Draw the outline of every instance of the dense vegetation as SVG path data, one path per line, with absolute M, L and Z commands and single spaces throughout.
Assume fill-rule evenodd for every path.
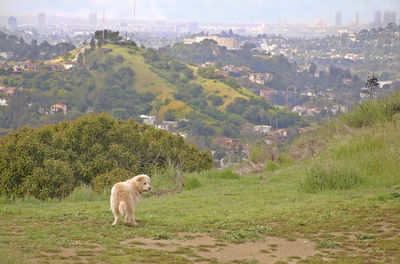
M 86 116 L 71 122 L 62 122 L 57 125 L 50 125 L 35 129 L 26 127 L 0 138 L 0 185 L 1 195 L 12 196 L 32 196 L 42 199 L 50 197 L 62 198 L 71 193 L 76 186 L 95 182 L 96 186 L 106 187 L 117 180 L 141 173 L 151 174 L 168 166 L 177 167 L 184 171 L 199 171 L 213 167 L 210 153 L 199 151 L 195 146 L 185 143 L 181 137 L 147 126 L 138 124 L 131 120 L 127 121 L 118 121 L 106 114 Z
M 123 64 L 125 59 L 121 56 L 111 55 L 104 56 L 99 52 L 87 52 L 87 62 L 92 70 L 79 66 L 72 70 L 56 71 L 25 72 L 18 76 L 8 76 L 3 79 L 3 85 L 13 87 L 23 87 L 23 91 L 16 91 L 16 95 L 11 98 L 9 107 L 0 107 L 0 127 L 15 129 L 24 125 L 39 126 L 48 123 L 53 123 L 62 120 L 71 120 L 89 111 L 102 112 L 108 112 L 122 119 L 127 119 L 131 117 L 136 117 L 141 114 L 146 114 L 153 108 L 150 104 L 155 98 L 152 92 L 138 93 L 134 86 L 135 74 L 131 67 Z M 68 113 L 65 117 L 62 112 L 52 115 L 43 115 L 39 110 L 49 111 L 50 106 L 57 103 L 62 103 L 68 105 Z M 98 75 L 104 77 L 99 80 Z
M 34 40 L 30 43 L 26 43 L 23 38 L 19 38 L 13 35 L 8 35 L 0 31 L 0 52 L 12 53 L 10 60 L 19 61 L 28 60 L 48 60 L 59 56 L 65 52 L 68 52 L 76 48 L 74 45 L 69 43 L 60 43 L 55 45 L 51 45 L 46 41 L 39 44 Z
M 303 183 L 303 187 L 306 191 L 315 192 L 328 189 L 350 189 L 357 185 L 368 186 L 394 186 L 399 182 L 400 174 L 398 167 L 400 157 L 398 152 L 400 139 L 399 127 L 400 123 L 400 93 L 396 93 L 383 99 L 375 101 L 371 100 L 357 106 L 352 112 L 345 114 L 321 127 L 314 133 L 301 137 L 291 148 L 291 152 L 295 158 L 305 159 L 315 156 L 310 162 L 307 172 L 307 176 Z
M 113 217 L 109 208 L 109 189 L 99 194 L 87 186 L 78 186 L 71 195 L 60 201 L 51 200 L 41 201 L 32 198 L 18 199 L 0 198 L 1 211 L 0 215 L 1 253 L 3 263 L 21 263 L 34 259 L 39 262 L 57 263 L 61 260 L 79 262 L 108 263 L 136 262 L 173 263 L 215 262 L 254 263 L 269 261 L 269 263 L 397 263 L 400 258 L 400 207 L 399 165 L 400 133 L 400 93 L 382 100 L 367 102 L 356 107 L 354 111 L 334 120 L 316 132 L 304 137 L 294 146 L 295 150 L 315 150 L 303 156 L 307 161 L 268 161 L 264 170 L 258 174 L 239 175 L 231 170 L 211 170 L 198 173 L 180 173 L 172 166 L 167 170 L 152 175 L 152 191 L 138 206 L 134 215 L 140 219 L 139 226 L 135 228 L 122 225 L 111 227 Z M 118 168 L 93 179 L 93 186 L 100 186 L 99 182 L 109 182 L 113 175 L 118 179 L 125 170 Z M 94 138 L 85 133 L 83 138 L 72 137 L 71 143 L 78 148 Z M 37 176 L 62 167 L 53 160 L 46 162 L 46 168 L 38 171 Z M 129 122 L 113 121 L 129 130 Z M 43 130 L 40 136 L 44 145 L 48 138 Z M 15 164 L 22 164 L 24 159 L 11 157 Z M 62 156 L 64 152 L 54 150 L 53 156 Z M 6 138 L 15 142 L 19 133 Z M 20 145 L 12 144 L 7 149 L 19 149 Z M 36 142 L 38 135 L 34 133 L 30 137 Z M 104 135 L 116 135 L 111 129 Z M 17 174 L 26 168 L 18 167 Z M 87 128 L 97 127 L 90 123 Z M 315 147 L 324 144 L 323 148 Z
M 326 71 L 317 69 L 314 64 L 309 70 L 300 71 L 298 66 L 294 63 L 290 63 L 287 58 L 280 56 L 267 56 L 254 50 L 254 45 L 247 43 L 239 50 L 228 50 L 224 47 L 218 46 L 216 42 L 212 40 L 205 40 L 201 42 L 188 45 L 178 43 L 170 47 L 159 48 L 159 52 L 163 54 L 167 54 L 179 60 L 199 64 L 208 62 L 212 62 L 216 64 L 217 68 L 226 65 L 232 65 L 240 67 L 249 67 L 252 71 L 262 73 L 272 73 L 274 77 L 262 86 L 253 84 L 238 77 L 239 84 L 244 85 L 249 88 L 257 89 L 264 88 L 270 88 L 281 91 L 285 91 L 289 87 L 298 91 L 311 91 L 316 92 L 323 91 L 327 89 L 345 94 L 345 96 L 341 96 L 343 101 L 359 99 L 359 89 L 364 84 L 360 80 L 357 75 L 352 74 L 349 70 L 343 70 L 339 68 L 331 67 Z M 219 78 L 211 69 L 200 70 L 199 74 L 205 75 L 209 78 Z M 285 99 L 277 98 L 277 102 L 283 106 Z M 351 82 L 344 84 L 342 79 L 350 79 Z M 292 100 L 298 100 L 295 95 Z M 319 76 L 315 77 L 315 73 L 319 73 Z M 291 101 L 292 104 L 297 101 Z
M 21 75 L 9 75 L 3 78 L 2 84 L 9 87 L 24 87 L 10 99 L 9 107 L 0 107 L 0 127 L 4 129 L 15 129 L 24 125 L 39 126 L 64 120 L 72 120 L 89 112 L 105 112 L 124 120 L 131 118 L 138 119 L 139 115 L 160 113 L 160 119 L 177 121 L 182 118 L 189 119 L 189 122 L 179 122 L 178 127 L 179 131 L 202 137 L 208 137 L 218 134 L 237 138 L 242 125 L 248 122 L 255 124 L 269 124 L 281 128 L 305 123 L 298 116 L 282 111 L 247 91 L 231 77 L 213 76 L 196 67 L 182 63 L 168 55 L 160 53 L 152 49 L 139 48 L 133 43 L 118 42 L 114 44 L 107 44 L 104 49 L 93 47 L 87 49 L 78 56 L 78 65 L 71 70 L 55 71 L 26 72 Z M 232 110 L 232 104 L 237 97 L 242 97 L 246 105 L 252 106 L 251 112 Z M 67 115 L 60 113 L 46 115 L 51 105 L 61 103 L 68 105 Z M 112 37 L 107 35 L 107 41 L 117 38 L 111 31 Z M 280 122 L 274 122 L 277 117 Z

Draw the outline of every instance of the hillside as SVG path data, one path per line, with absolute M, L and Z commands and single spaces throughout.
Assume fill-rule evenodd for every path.
M 80 186 L 67 199 L 40 201 L 30 198 L 12 200 L 4 197 L 0 199 L 1 210 L 0 215 L 0 251 L 3 263 L 39 262 L 58 263 L 62 261 L 101 263 L 141 262 L 152 263 L 327 263 L 397 263 L 400 258 L 400 199 L 399 173 L 400 111 L 400 94 L 398 93 L 383 100 L 366 102 L 351 112 L 331 121 L 317 131 L 302 137 L 293 146 L 291 153 L 298 160 L 291 161 L 282 155 L 275 161 L 269 161 L 264 170 L 258 174 L 240 175 L 230 170 L 212 170 L 199 173 L 182 173 L 173 168 L 152 175 L 152 191 L 137 207 L 136 216 L 140 219 L 139 226 L 135 228 L 122 225 L 111 226 L 113 217 L 109 209 L 109 189 L 100 194 L 94 193 L 90 187 Z
M 107 63 L 107 57 L 120 56 L 123 58 L 118 61 L 118 65 L 113 65 L 111 71 L 116 71 L 116 68 L 130 67 L 134 73 L 134 81 L 132 85 L 126 88 L 135 90 L 139 93 L 151 93 L 155 95 L 157 100 L 163 103 L 160 112 L 162 113 L 168 110 L 176 110 L 179 115 L 184 115 L 197 108 L 184 101 L 175 99 L 173 94 L 179 92 L 177 83 L 172 82 L 165 75 L 165 71 L 159 71 L 146 61 L 144 57 L 147 54 L 145 50 L 140 48 L 132 49 L 128 47 L 119 46 L 110 44 L 103 48 L 113 50 L 107 56 L 102 58 L 101 49 L 89 55 L 87 59 L 89 66 L 96 60 L 101 61 L 97 63 Z M 224 111 L 224 107 L 238 97 L 242 97 L 249 98 L 254 96 L 243 88 L 233 89 L 219 81 L 215 82 L 202 78 L 195 73 L 193 78 L 187 81 L 188 84 L 196 84 L 204 87 L 203 93 L 204 98 L 213 93 L 218 93 L 223 97 L 224 103 L 220 109 Z M 97 85 L 101 86 L 101 84 L 106 82 L 104 75 L 99 68 L 93 72 Z M 196 67 L 189 68 L 196 73 Z M 182 64 L 184 70 L 187 66 Z M 165 104 L 166 99 L 169 103 Z
M 368 101 L 355 107 L 352 112 L 345 114 L 321 127 L 315 132 L 301 137 L 290 147 L 289 152 L 295 159 L 306 160 L 312 158 L 308 165 L 307 176 L 304 182 L 304 187 L 307 191 L 314 192 L 329 189 L 350 189 L 356 187 L 370 188 L 378 186 L 382 187 L 397 188 L 400 177 L 400 171 L 398 167 L 400 160 L 399 150 L 400 129 L 400 94 L 398 92 L 383 99 L 375 101 Z
M 214 79 L 198 73 L 200 68 L 185 64 L 167 55 L 163 55 L 152 49 L 139 48 L 133 43 L 108 44 L 100 48 L 82 48 L 72 51 L 70 55 L 54 60 L 61 63 L 66 63 L 65 59 L 76 59 L 76 65 L 73 69 L 57 71 L 43 70 L 36 72 L 25 72 L 21 75 L 8 75 L 3 78 L 3 84 L 7 87 L 21 87 L 11 99 L 8 107 L 0 107 L 0 128 L 5 129 L 15 129 L 24 125 L 39 126 L 64 120 L 68 121 L 90 112 L 105 112 L 122 119 L 134 118 L 138 122 L 140 115 L 158 115 L 159 119 L 174 121 L 185 119 L 190 121 L 180 124 L 179 131 L 194 135 L 207 136 L 219 134 L 237 137 L 242 125 L 246 123 L 276 125 L 272 117 L 285 121 L 279 122 L 279 128 L 297 125 L 303 122 L 301 118 L 293 113 L 289 113 L 265 102 L 262 98 L 254 95 L 236 83 L 234 79 L 218 74 Z M 238 111 L 229 111 L 239 104 L 253 106 L 252 112 Z M 51 111 L 51 107 L 56 104 L 66 105 L 67 109 L 66 113 Z

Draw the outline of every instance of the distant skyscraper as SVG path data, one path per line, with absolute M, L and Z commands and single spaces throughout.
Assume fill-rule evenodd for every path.
M 95 27 L 97 24 L 97 13 L 90 13 L 89 16 L 89 22 L 90 26 L 91 26 Z
M 381 11 L 376 11 L 375 13 L 374 26 L 378 27 L 382 25 L 382 15 Z
M 198 23 L 196 22 L 191 22 L 187 23 L 187 31 L 190 32 L 196 32 L 198 29 Z
M 336 12 L 335 23 L 336 26 L 341 26 L 342 24 L 342 16 L 341 12 Z
M 360 25 L 359 24 L 359 14 L 357 11 L 354 16 L 354 19 L 353 24 L 356 26 Z
M 385 27 L 390 23 L 396 23 L 396 12 L 389 11 L 385 11 L 387 12 L 384 12 L 383 17 L 383 26 Z
M 45 28 L 46 24 L 46 22 L 45 13 L 39 13 L 38 16 L 38 22 L 39 28 Z
M 17 21 L 16 17 L 10 16 L 8 19 L 8 26 L 11 28 L 16 28 L 17 26 Z

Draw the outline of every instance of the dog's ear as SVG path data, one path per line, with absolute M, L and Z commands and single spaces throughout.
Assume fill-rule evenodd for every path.
M 140 182 L 142 182 L 143 181 L 143 177 L 138 177 L 137 181 Z

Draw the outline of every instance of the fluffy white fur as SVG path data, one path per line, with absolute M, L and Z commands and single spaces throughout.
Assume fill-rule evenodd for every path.
M 114 215 L 115 219 L 112 225 L 116 225 L 118 223 L 120 215 L 125 216 L 125 224 L 137 226 L 134 216 L 135 207 L 139 201 L 142 193 L 147 192 L 151 190 L 150 181 L 150 177 L 144 174 L 134 177 L 124 182 L 119 182 L 114 185 L 111 190 L 111 194 L 110 199 L 111 209 Z

